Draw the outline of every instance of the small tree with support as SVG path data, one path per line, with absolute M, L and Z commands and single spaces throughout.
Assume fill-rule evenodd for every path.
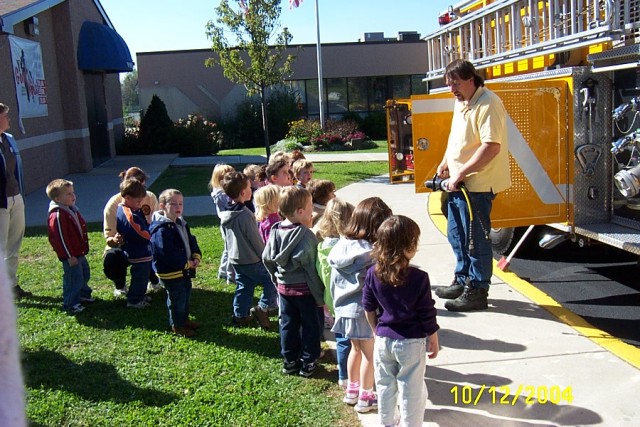
M 265 147 L 267 158 L 271 157 L 268 130 L 266 88 L 284 82 L 285 77 L 291 74 L 291 65 L 295 59 L 294 55 L 286 54 L 285 51 L 292 38 L 286 27 L 279 32 L 279 19 L 281 12 L 281 0 L 238 0 L 238 9 L 231 8 L 228 0 L 222 0 L 216 10 L 216 21 L 210 20 L 206 26 L 206 34 L 212 41 L 212 49 L 218 57 L 210 58 L 204 64 L 209 67 L 221 65 L 226 78 L 237 84 L 242 84 L 246 89 L 249 96 L 258 94 L 260 96 Z M 227 39 L 227 34 L 235 38 L 233 47 Z M 270 46 L 269 41 L 275 39 L 275 44 Z

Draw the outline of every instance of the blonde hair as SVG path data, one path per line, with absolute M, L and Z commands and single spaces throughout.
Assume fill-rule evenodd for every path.
M 268 185 L 258 189 L 254 194 L 254 205 L 256 209 L 255 215 L 257 221 L 263 221 L 271 214 L 276 213 L 278 209 L 280 197 L 280 187 L 276 185 Z
M 281 215 L 288 219 L 294 215 L 298 209 L 304 209 L 308 199 L 311 199 L 311 195 L 306 189 L 294 186 L 289 186 L 281 188 L 279 204 L 279 210 Z
M 355 208 L 352 204 L 343 200 L 338 198 L 334 198 L 328 202 L 325 209 L 316 226 L 317 234 L 323 239 L 330 237 L 339 237 L 344 234 L 348 223 Z
M 55 179 L 49 183 L 46 188 L 46 193 L 49 198 L 53 200 L 61 195 L 63 188 L 73 187 L 73 182 L 63 179 Z
M 212 172 L 211 178 L 208 186 L 210 190 L 217 189 L 222 189 L 222 180 L 226 173 L 230 172 L 234 172 L 235 170 L 231 165 L 225 164 L 220 163 L 215 166 Z

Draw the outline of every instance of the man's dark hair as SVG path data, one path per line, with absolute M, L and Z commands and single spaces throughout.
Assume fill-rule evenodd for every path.
M 444 75 L 445 83 L 449 80 L 459 79 L 466 80 L 473 78 L 476 87 L 484 86 L 484 79 L 477 71 L 471 62 L 457 58 L 446 66 Z

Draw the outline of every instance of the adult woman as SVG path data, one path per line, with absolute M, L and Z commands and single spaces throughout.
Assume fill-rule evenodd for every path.
M 21 158 L 15 141 L 12 135 L 5 132 L 10 128 L 9 107 L 0 102 L 0 211 L 0 249 L 4 254 L 8 277 L 16 298 L 28 297 L 32 295 L 31 292 L 24 291 L 18 284 L 17 275 L 18 259 L 25 228 L 25 218 L 23 194 L 23 171 Z
M 114 282 L 114 296 L 119 297 L 126 296 L 127 289 L 126 284 L 127 269 L 129 264 L 120 246 L 124 243 L 122 236 L 116 232 L 116 215 L 118 205 L 122 202 L 122 198 L 119 192 L 110 198 L 105 206 L 104 211 L 103 233 L 107 244 L 103 256 L 103 269 L 107 278 Z M 151 221 L 151 217 L 154 211 L 158 210 L 158 204 L 157 197 L 152 192 L 147 191 L 141 207 L 149 224 Z M 121 181 L 132 178 L 136 179 L 144 185 L 147 181 L 148 177 L 142 169 L 135 166 L 123 171 L 119 174 Z M 158 278 L 152 273 L 150 280 L 150 287 L 155 290 L 158 286 Z

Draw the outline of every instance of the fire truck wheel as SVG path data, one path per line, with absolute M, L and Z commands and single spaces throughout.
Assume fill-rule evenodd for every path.
M 513 247 L 517 241 L 515 237 L 516 233 L 516 229 L 512 227 L 508 228 L 492 228 L 490 231 L 490 236 L 493 252 L 497 255 L 503 255 L 509 252 Z

